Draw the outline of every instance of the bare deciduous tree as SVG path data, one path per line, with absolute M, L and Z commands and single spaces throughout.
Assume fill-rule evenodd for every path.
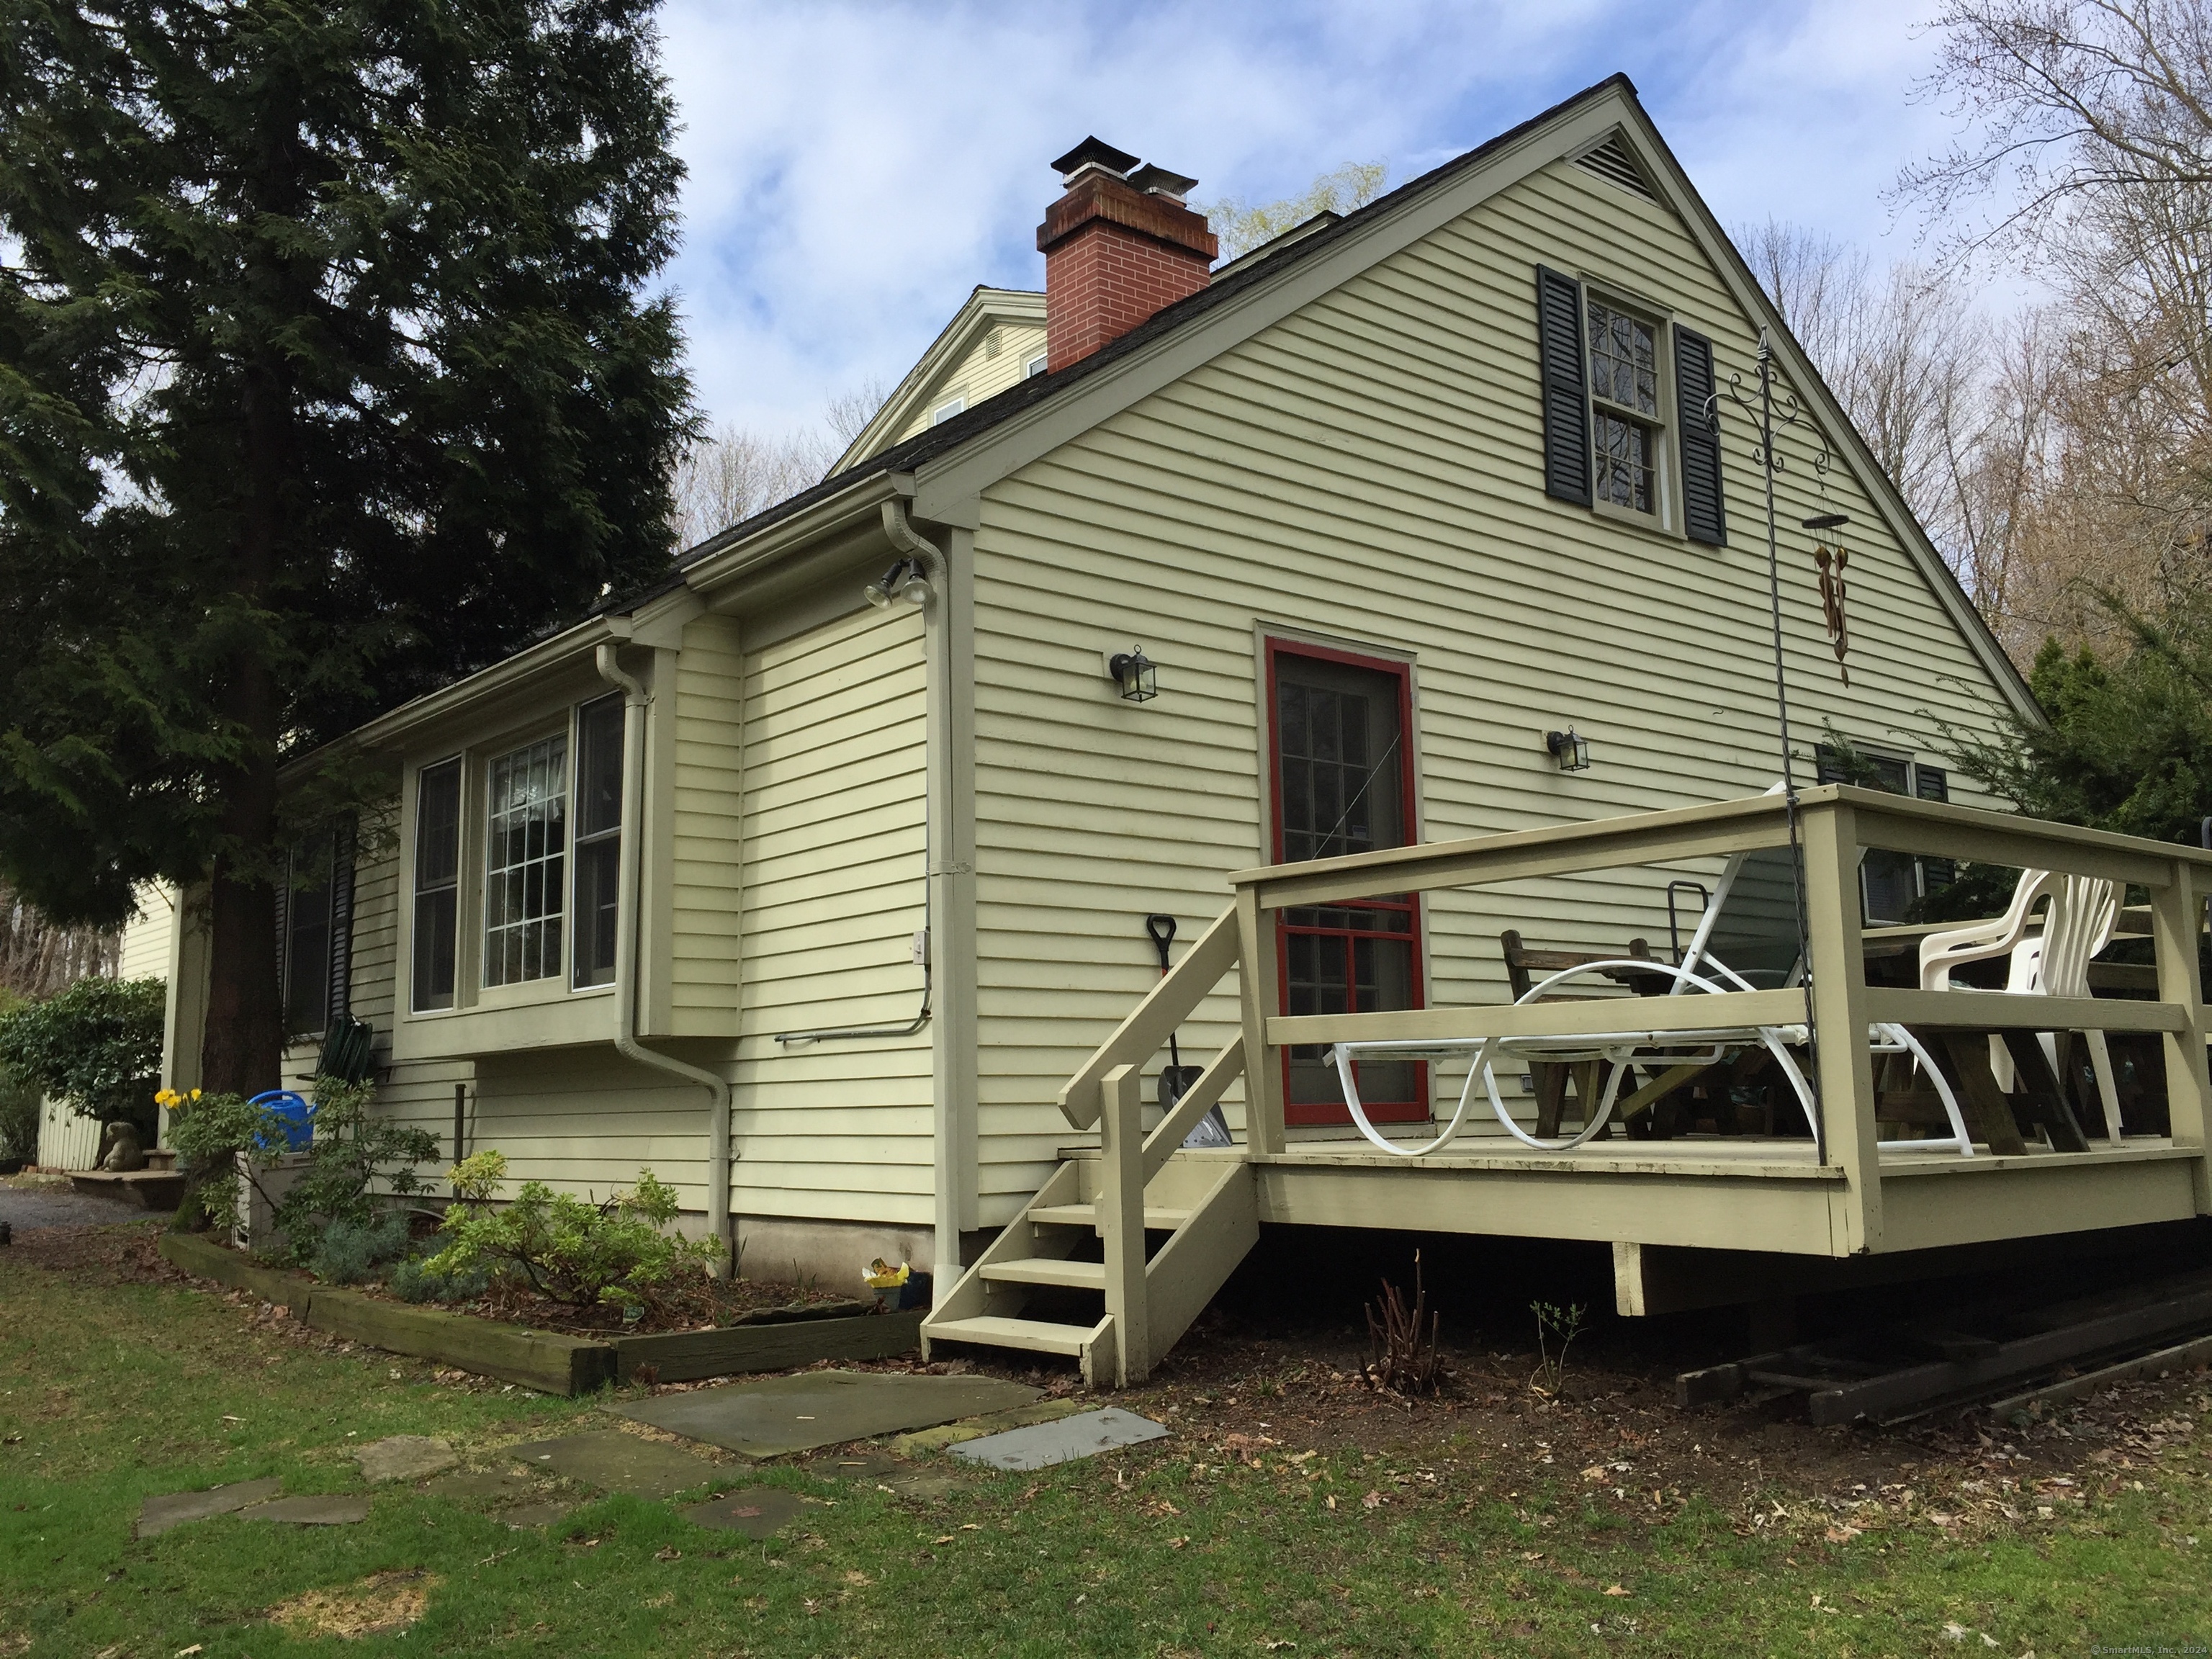
M 1951 270 L 2000 250 L 2047 282 L 2057 298 L 2014 343 L 1996 381 L 2004 388 L 1984 442 L 1984 530 L 2003 520 L 2004 572 L 1996 614 L 2015 652 L 2052 632 L 2070 641 L 2108 636 L 2117 623 L 2091 591 L 2101 588 L 2154 615 L 2195 600 L 2208 586 L 2207 531 L 2212 525 L 2212 7 L 2204 0 L 1966 0 L 1939 16 L 1944 46 L 1924 93 L 1946 100 L 1962 122 L 1962 137 L 1946 155 L 1901 176 L 1898 193 L 1945 228 Z
M 113 975 L 118 969 L 120 932 L 83 927 L 70 928 L 55 926 L 4 883 L 0 883 L 0 988 L 35 1000 L 48 998 L 82 978 Z
M 880 409 L 887 396 L 879 380 L 829 398 L 821 428 L 769 436 L 727 423 L 694 443 L 678 463 L 672 480 L 680 546 L 694 545 L 819 482 Z

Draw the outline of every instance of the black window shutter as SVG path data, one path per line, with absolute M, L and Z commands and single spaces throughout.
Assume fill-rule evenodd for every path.
M 1683 477 L 1685 532 L 1690 540 L 1717 546 L 1727 544 L 1716 410 L 1709 415 L 1707 405 L 1716 389 L 1711 343 L 1707 337 L 1678 325 L 1674 330 L 1676 381 Z
M 1574 279 L 1541 266 L 1537 269 L 1547 495 L 1585 507 L 1592 505 L 1591 463 L 1580 284 Z
M 334 1030 L 350 1015 L 350 980 L 355 888 L 356 831 L 352 819 L 341 817 L 334 826 L 328 973 L 326 989 L 327 1029 Z

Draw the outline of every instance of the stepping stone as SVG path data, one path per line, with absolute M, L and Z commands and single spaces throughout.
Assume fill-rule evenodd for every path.
M 133 1534 L 141 1540 L 153 1537 L 181 1524 L 231 1512 L 276 1498 L 282 1490 L 281 1479 L 270 1477 L 196 1492 L 149 1497 L 144 1501 Z
M 733 1531 L 755 1539 L 767 1539 L 811 1505 L 799 1495 L 778 1488 L 752 1488 L 684 1509 L 681 1513 L 697 1525 L 714 1529 Z
M 557 1523 L 569 1513 L 574 1506 L 558 1503 L 540 1503 L 514 1506 L 501 1512 L 497 1517 L 511 1528 L 520 1530 L 544 1527 Z
M 508 1455 L 538 1473 L 555 1474 L 606 1491 L 664 1499 L 684 1490 L 714 1483 L 724 1474 L 720 1466 L 682 1449 L 617 1430 L 603 1430 L 510 1448 Z
M 968 1441 L 949 1448 L 952 1456 L 1004 1470 L 1031 1470 L 1092 1455 L 1103 1451 L 1164 1437 L 1170 1431 L 1163 1425 L 1119 1408 L 1109 1407 Z
M 942 1468 L 925 1468 L 873 1449 L 843 1455 L 816 1459 L 799 1466 L 800 1472 L 825 1481 L 848 1480 L 872 1489 L 882 1487 L 904 1498 L 926 1498 L 944 1496 L 963 1489 L 971 1483 L 964 1477 L 945 1473 Z
M 429 1494 L 459 1501 L 490 1501 L 530 1495 L 538 1490 L 538 1481 L 530 1475 L 501 1471 L 483 1471 L 450 1474 L 431 1481 L 427 1489 Z
M 295 1525 L 315 1526 L 356 1524 L 367 1519 L 370 1503 L 366 1496 L 300 1496 L 260 1504 L 241 1512 L 243 1518 Z
M 458 1456 L 443 1441 L 426 1437 L 405 1435 L 386 1437 L 361 1448 L 356 1455 L 364 1477 L 372 1483 L 397 1480 L 417 1480 L 453 1468 L 459 1462 Z
M 755 1458 L 769 1458 L 936 1425 L 1035 1401 L 1042 1391 L 994 1378 L 822 1370 L 723 1386 L 649 1400 L 615 1409 L 621 1415 Z

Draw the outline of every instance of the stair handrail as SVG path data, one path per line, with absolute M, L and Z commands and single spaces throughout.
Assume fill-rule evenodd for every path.
M 1073 1127 L 1085 1130 L 1097 1124 L 1103 1108 L 1102 1081 L 1116 1066 L 1139 1067 L 1150 1060 L 1176 1029 L 1187 1020 L 1238 959 L 1239 944 L 1236 911 L 1233 906 L 1221 915 L 1073 1074 L 1057 1097 L 1060 1110 Z

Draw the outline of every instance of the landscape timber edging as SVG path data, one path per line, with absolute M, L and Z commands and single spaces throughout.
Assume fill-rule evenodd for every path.
M 860 1360 L 893 1358 L 918 1348 L 923 1310 L 903 1312 L 752 1322 L 694 1331 L 619 1337 L 613 1340 L 614 1381 L 635 1381 L 640 1367 L 651 1366 L 655 1382 L 670 1382 L 801 1366 L 823 1359 Z
M 170 1231 L 161 1235 L 159 1254 L 183 1272 L 249 1292 L 286 1309 L 311 1327 L 374 1347 L 425 1358 L 556 1395 L 580 1395 L 611 1382 L 634 1380 L 640 1365 L 652 1366 L 656 1382 L 674 1382 L 802 1366 L 823 1359 L 859 1360 L 896 1357 L 918 1347 L 923 1310 L 825 1317 L 795 1316 L 796 1310 L 766 1310 L 741 1323 L 704 1330 L 599 1340 L 534 1331 L 446 1310 L 395 1303 L 347 1290 L 319 1285 L 304 1274 L 259 1266 L 237 1250 L 197 1235 Z
M 161 1233 L 157 1248 L 161 1257 L 187 1273 L 248 1291 L 304 1319 L 315 1288 L 313 1280 L 299 1273 L 259 1266 L 240 1251 L 198 1235 L 171 1231 Z

